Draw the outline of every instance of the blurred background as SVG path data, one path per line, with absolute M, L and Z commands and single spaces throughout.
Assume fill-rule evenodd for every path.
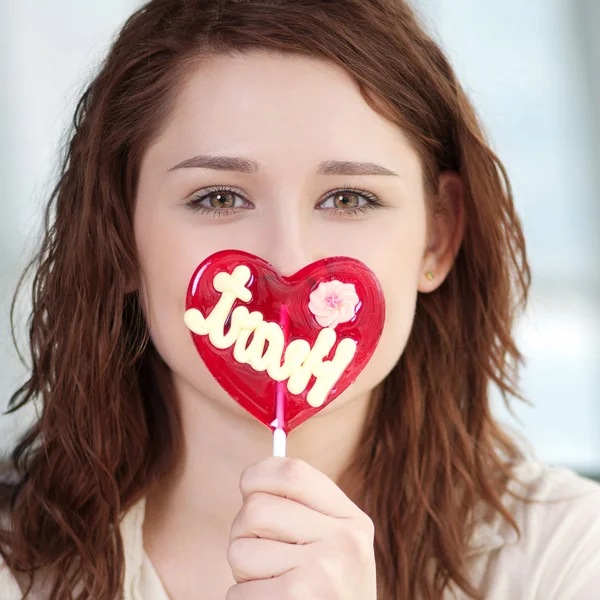
M 413 0 L 430 32 L 445 48 L 463 84 L 483 119 L 493 146 L 507 168 L 527 237 L 534 279 L 530 309 L 518 328 L 518 339 L 528 362 L 521 385 L 532 405 L 517 403 L 511 415 L 496 397 L 494 406 L 501 421 L 527 439 L 534 454 L 544 462 L 570 467 L 586 475 L 600 478 L 600 269 L 600 115 L 600 2 L 593 0 L 505 0 L 501 2 L 474 0 Z M 17 279 L 34 247 L 44 205 L 56 180 L 59 150 L 79 96 L 124 20 L 141 3 L 133 0 L 80 1 L 0 0 L 0 187 L 2 214 L 0 225 L 0 410 L 4 410 L 10 396 L 27 374 L 13 347 L 9 322 L 10 303 Z M 11 415 L 0 415 L 0 457 L 5 457 L 21 432 L 35 416 L 32 406 Z M 29 296 L 26 288 L 16 311 L 17 339 L 28 360 L 24 328 Z

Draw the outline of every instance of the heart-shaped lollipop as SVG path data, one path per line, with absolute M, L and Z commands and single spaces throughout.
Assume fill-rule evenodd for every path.
M 308 265 L 290 277 L 283 277 L 266 261 L 252 254 L 235 250 L 224 250 L 211 255 L 196 268 L 188 286 L 185 319 L 197 351 L 216 380 L 235 401 L 268 427 L 288 432 L 322 409 L 344 391 L 357 377 L 372 355 L 381 336 L 385 315 L 384 296 L 374 273 L 360 261 L 347 257 L 329 257 Z

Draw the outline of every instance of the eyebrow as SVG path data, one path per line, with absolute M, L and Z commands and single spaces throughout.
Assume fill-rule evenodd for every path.
M 196 168 L 203 168 L 217 170 L 234 171 L 245 173 L 255 173 L 259 171 L 260 167 L 259 163 L 253 160 L 235 157 L 204 155 L 199 155 L 185 160 L 170 168 L 168 172 L 179 169 Z M 344 161 L 331 160 L 322 162 L 318 165 L 317 174 L 334 175 L 386 175 L 399 177 L 398 174 L 380 165 L 370 162 Z

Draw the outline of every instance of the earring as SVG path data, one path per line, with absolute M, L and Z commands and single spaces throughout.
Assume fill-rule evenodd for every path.
M 426 278 L 430 281 L 432 281 L 435 277 L 434 273 L 431 271 L 430 271 L 426 273 Z

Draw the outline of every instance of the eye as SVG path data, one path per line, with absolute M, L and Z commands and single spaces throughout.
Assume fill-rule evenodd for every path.
M 239 192 L 227 187 L 216 186 L 204 189 L 189 200 L 186 205 L 190 210 L 202 212 L 205 214 L 209 213 L 216 217 L 237 212 L 241 209 L 251 208 L 252 206 Z
M 231 188 L 223 186 L 217 186 L 206 188 L 197 193 L 185 205 L 191 210 L 212 216 L 216 218 L 237 213 L 241 211 L 254 208 L 252 204 L 239 192 Z M 384 205 L 376 196 L 368 191 L 345 187 L 333 191 L 321 202 L 316 207 L 333 214 L 340 214 L 345 216 L 361 214 Z
M 317 206 L 321 209 L 327 210 L 336 214 L 353 215 L 366 212 L 367 211 L 384 205 L 375 195 L 369 192 L 352 188 L 342 188 L 329 193 L 331 194 Z

